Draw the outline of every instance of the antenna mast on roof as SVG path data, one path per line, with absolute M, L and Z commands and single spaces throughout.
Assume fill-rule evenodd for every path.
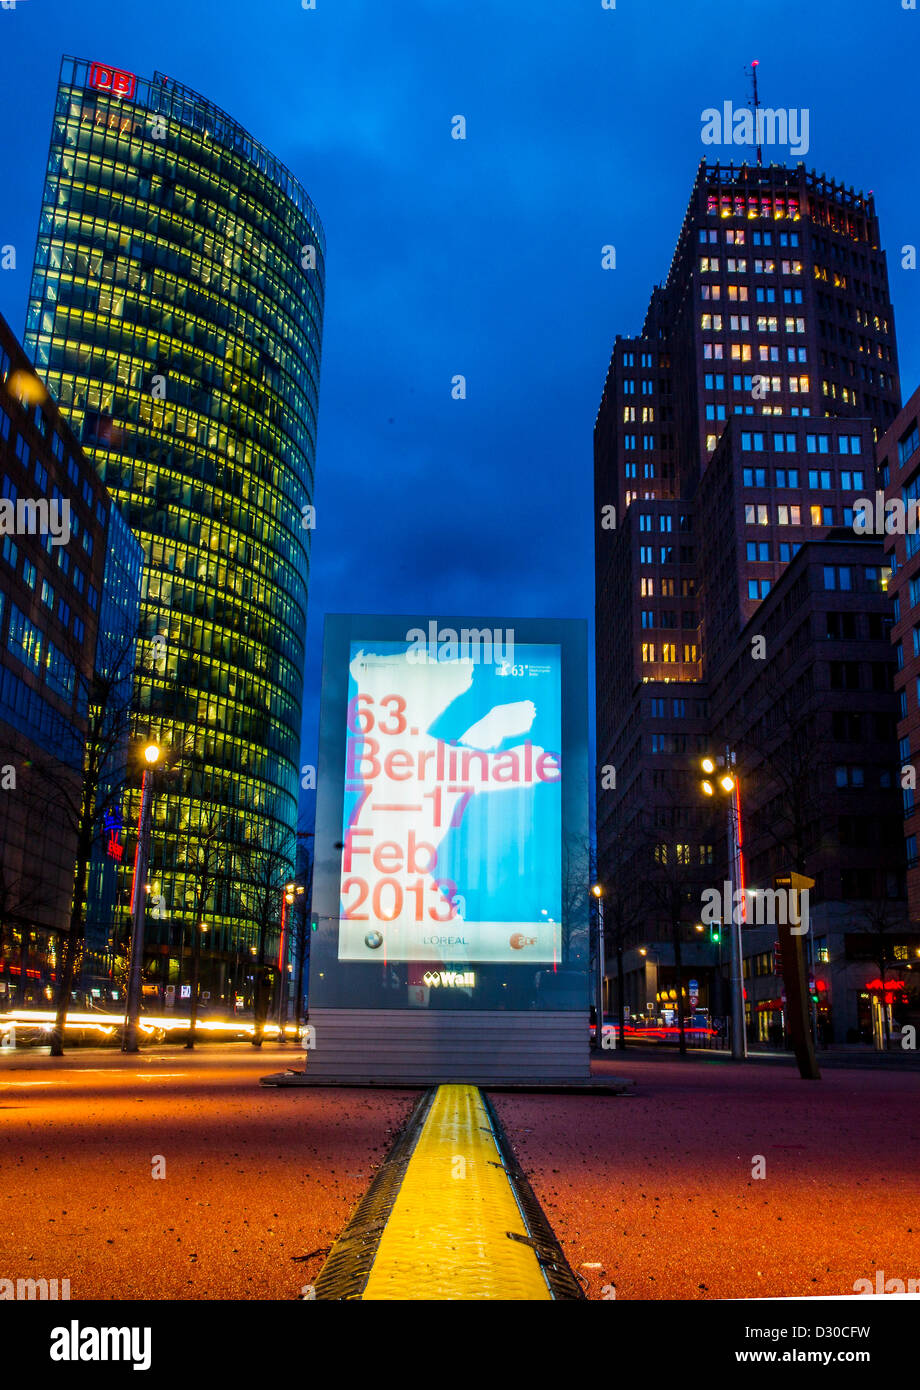
M 749 103 L 752 107 L 754 113 L 757 165 L 762 166 L 763 162 L 761 141 L 760 143 L 761 132 L 758 114 L 760 106 L 758 90 L 757 71 L 759 60 L 753 60 L 749 72 L 752 79 L 753 89 L 753 100 Z

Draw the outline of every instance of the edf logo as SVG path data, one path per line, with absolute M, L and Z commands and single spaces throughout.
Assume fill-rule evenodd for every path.
M 111 93 L 118 97 L 129 99 L 134 96 L 136 88 L 136 76 L 125 71 L 115 69 L 94 61 L 90 68 L 89 77 L 89 86 L 93 89 Z

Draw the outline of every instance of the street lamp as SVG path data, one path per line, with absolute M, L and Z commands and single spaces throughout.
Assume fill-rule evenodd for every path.
M 603 886 L 598 883 L 593 885 L 591 891 L 597 900 L 598 910 L 598 921 L 596 959 L 595 1005 L 596 1018 L 595 1045 L 598 1050 L 602 1048 L 605 965 L 604 916 Z
M 132 923 L 131 954 L 122 1050 L 131 1053 L 138 1052 L 138 1022 L 140 1011 L 141 981 L 146 903 L 149 887 L 146 882 L 149 858 L 154 769 L 161 756 L 161 749 L 151 741 L 144 749 L 143 755 L 146 766 L 143 773 L 141 793 L 141 805 L 132 892 Z
M 734 1060 L 746 1060 L 748 1055 L 744 1010 L 741 918 L 744 914 L 740 819 L 740 790 L 737 776 L 732 770 L 735 764 L 735 754 L 726 746 L 725 754 L 716 759 L 706 756 L 701 761 L 702 770 L 708 777 L 701 784 L 704 795 L 715 796 L 717 787 L 727 797 L 728 819 L 728 853 L 731 896 L 730 924 L 731 942 L 731 986 L 732 1056 Z M 740 912 L 735 909 L 736 889 L 742 890 Z M 715 787 L 712 779 L 718 768 L 725 769 L 715 780 Z
M 281 925 L 278 964 L 278 994 L 277 1013 L 280 1030 L 280 1041 L 284 1041 L 284 1025 L 286 1021 L 288 983 L 286 977 L 285 965 L 288 947 L 287 938 L 287 910 L 295 903 L 296 892 L 304 892 L 293 882 L 288 882 L 284 887 L 281 910 Z

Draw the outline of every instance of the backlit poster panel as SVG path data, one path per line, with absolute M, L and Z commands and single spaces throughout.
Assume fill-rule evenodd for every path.
M 341 962 L 449 962 L 452 971 L 489 963 L 555 966 L 561 958 L 563 766 L 562 754 L 561 649 L 556 643 L 465 641 L 461 630 L 456 641 L 353 640 L 349 643 L 337 959 Z

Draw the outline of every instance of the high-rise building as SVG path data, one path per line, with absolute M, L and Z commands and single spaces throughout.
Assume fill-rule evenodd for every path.
M 61 62 L 25 338 L 37 367 L 147 554 L 142 603 L 143 650 L 136 683 L 137 733 L 158 738 L 181 771 L 158 781 L 152 824 L 151 885 L 155 906 L 148 915 L 147 946 L 158 959 L 152 977 L 162 986 L 176 979 L 202 907 L 206 913 L 208 956 L 219 964 L 213 976 L 202 970 L 213 1000 L 231 989 L 228 970 L 246 956 L 256 928 L 240 895 L 212 880 L 207 903 L 197 903 L 195 873 L 203 821 L 218 818 L 221 843 L 248 860 L 260 846 L 292 854 L 298 802 L 300 737 L 325 257 L 324 233 L 315 208 L 298 180 L 241 126 L 203 96 L 158 72 L 150 80 L 102 64 L 68 57 Z M 136 824 L 138 806 L 131 800 L 124 809 L 127 825 Z
M 896 664 L 894 682 L 898 703 L 898 775 L 906 850 L 908 899 L 911 919 L 920 923 L 920 858 L 918 854 L 918 812 L 917 775 L 920 764 L 920 558 L 920 388 L 917 388 L 878 445 L 878 490 L 867 490 L 866 501 L 872 504 L 871 516 L 866 516 L 867 533 L 883 539 L 893 572 L 890 584 Z
M 4 319 L 0 322 L 0 691 L 0 1004 L 43 1004 L 52 995 L 63 936 L 70 923 L 89 709 L 97 678 L 115 677 L 114 700 L 126 714 L 133 671 L 143 553 Z M 102 993 L 111 969 L 110 917 L 88 942 L 87 984 Z M 118 706 L 110 705 L 105 732 L 120 729 L 125 734 L 107 742 L 106 774 L 120 785 L 128 756 L 126 719 L 116 726 Z M 100 845 L 100 869 L 114 860 Z
M 641 841 L 654 841 L 652 862 L 663 867 L 666 857 L 718 878 L 725 836 L 700 798 L 699 758 L 722 750 L 715 718 L 740 635 L 802 545 L 852 523 L 854 500 L 875 484 L 874 444 L 897 414 L 900 396 L 893 314 L 873 197 L 798 167 L 700 164 L 666 282 L 653 290 L 641 335 L 616 339 L 595 427 L 598 864 L 602 879 Z M 640 933 L 666 942 L 671 928 L 645 914 Z M 699 912 L 699 894 L 684 892 L 687 921 Z

